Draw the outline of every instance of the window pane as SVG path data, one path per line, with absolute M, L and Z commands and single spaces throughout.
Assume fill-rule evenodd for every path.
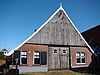
M 27 64 L 27 58 L 21 58 L 22 65 L 23 64 Z
M 76 57 L 80 57 L 80 53 L 78 51 L 76 54 Z
M 81 57 L 84 57 L 85 55 L 86 54 L 82 52 L 81 55 Z
M 27 56 L 21 56 L 21 58 L 27 58 Z
M 34 56 L 34 58 L 39 58 L 39 56 Z
M 85 58 L 82 58 L 82 63 L 85 63 Z
M 34 58 L 34 64 L 40 64 L 40 59 L 38 58 Z
M 21 54 L 22 55 L 27 55 L 27 52 L 26 51 L 22 51 Z
M 39 52 L 34 52 L 34 55 L 39 55 Z
M 77 58 L 77 63 L 81 63 L 80 58 Z

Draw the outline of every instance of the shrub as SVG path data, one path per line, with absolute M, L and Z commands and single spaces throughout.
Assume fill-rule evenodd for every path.
M 0 60 L 3 60 L 5 57 L 3 52 L 0 52 Z

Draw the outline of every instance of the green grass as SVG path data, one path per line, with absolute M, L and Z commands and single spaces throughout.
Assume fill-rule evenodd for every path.
M 96 74 L 84 73 L 76 72 L 69 70 L 63 70 L 61 71 L 54 71 L 42 72 L 32 72 L 20 73 L 20 75 L 94 75 Z

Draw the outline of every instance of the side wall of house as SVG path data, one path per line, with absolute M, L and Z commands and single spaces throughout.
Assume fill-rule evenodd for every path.
M 48 46 L 45 46 L 45 45 L 33 45 L 33 44 L 25 44 L 22 46 L 18 50 L 20 50 L 22 52 L 22 51 L 27 51 L 27 64 L 22 64 L 20 63 L 20 65 L 23 65 L 23 66 L 26 65 L 26 66 L 30 66 L 31 67 L 36 65 L 34 64 L 34 53 L 36 50 L 37 52 L 46 52 L 47 55 L 46 56 L 48 58 Z M 48 59 L 46 59 L 47 61 L 46 60 L 47 64 L 46 65 L 37 64 L 41 66 L 48 66 Z M 20 58 L 20 60 L 22 59 Z M 39 55 L 40 56 L 40 55 Z M 21 61 L 20 62 L 21 62 Z
M 71 55 L 71 66 L 72 68 L 83 67 L 89 67 L 92 61 L 92 54 L 87 47 L 70 47 Z M 81 53 L 85 53 L 85 63 L 77 63 L 76 53 L 78 52 Z M 80 58 L 82 58 L 81 56 Z

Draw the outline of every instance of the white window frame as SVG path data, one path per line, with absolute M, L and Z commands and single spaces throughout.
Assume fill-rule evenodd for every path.
M 28 51 L 21 51 L 20 58 L 20 64 L 23 65 L 22 61 L 21 63 L 22 59 L 23 58 L 27 58 L 27 65 L 28 63 Z
M 76 64 L 86 64 L 86 53 L 84 52 L 76 52 Z M 82 62 L 82 53 L 84 53 L 85 63 Z M 80 63 L 77 63 L 77 57 L 81 58 L 80 59 Z M 79 56 L 77 56 L 77 53 L 79 53 Z
M 57 49 L 55 49 L 53 51 L 54 54 L 57 54 L 58 53 Z M 56 50 L 56 52 L 54 51 Z

